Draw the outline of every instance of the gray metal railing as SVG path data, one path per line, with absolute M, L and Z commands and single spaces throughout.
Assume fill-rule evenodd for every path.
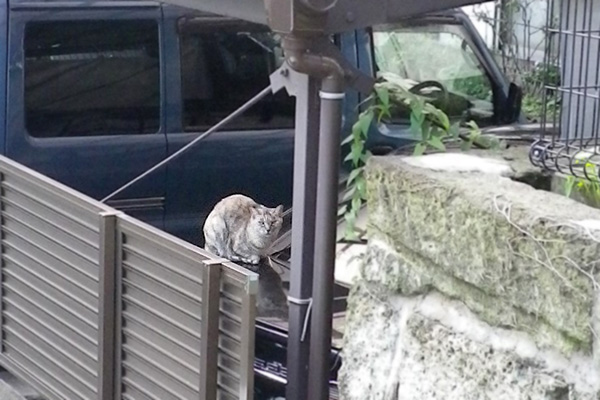
M 29 383 L 50 399 L 131 399 L 146 398 L 159 400 L 180 399 L 251 399 L 253 390 L 253 369 L 255 300 L 258 284 L 257 275 L 224 260 L 216 259 L 201 249 L 125 215 L 5 158 L 0 156 L 1 252 L 1 339 L 0 364 Z

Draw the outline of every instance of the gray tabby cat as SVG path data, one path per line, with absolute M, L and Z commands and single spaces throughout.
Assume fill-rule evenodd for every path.
M 218 202 L 208 216 L 204 224 L 203 229 L 205 240 L 205 249 L 219 256 L 230 260 L 257 265 L 262 257 L 266 256 L 267 251 L 279 233 L 283 220 L 282 214 L 283 206 L 279 206 L 275 208 L 269 208 L 259 204 L 249 197 L 240 194 L 236 194 L 227 197 Z

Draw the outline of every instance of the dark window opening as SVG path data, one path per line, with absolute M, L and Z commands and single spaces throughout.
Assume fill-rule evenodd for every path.
M 215 17 L 205 17 L 184 22 L 180 27 L 180 37 L 182 68 L 183 125 L 184 131 L 197 131 L 207 129 L 220 121 L 253 97 L 269 85 L 269 76 L 283 63 L 283 54 L 278 37 L 265 27 L 244 22 Z M 226 128 L 232 130 L 293 128 L 294 124 L 295 101 L 284 89 L 274 95 L 269 95 L 241 116 L 232 121 Z
M 158 26 L 156 21 L 95 21 L 49 21 L 28 23 L 25 32 L 25 81 L 24 88 L 26 129 L 33 137 L 68 137 L 145 134 L 158 132 L 160 125 L 160 69 L 158 38 Z

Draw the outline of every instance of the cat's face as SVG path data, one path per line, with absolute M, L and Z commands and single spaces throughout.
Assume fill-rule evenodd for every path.
M 282 225 L 283 219 L 282 215 L 283 207 L 281 205 L 275 208 L 268 208 L 263 206 L 255 207 L 253 210 L 250 223 L 254 232 L 255 232 L 262 236 L 271 237 L 277 236 Z

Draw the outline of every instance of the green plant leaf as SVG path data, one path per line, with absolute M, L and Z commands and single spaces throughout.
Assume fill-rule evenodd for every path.
M 365 145 L 361 142 L 354 142 L 352 145 L 351 149 L 352 161 L 354 165 L 354 166 L 358 166 L 363 152 L 364 146 Z
M 458 140 L 460 133 L 460 123 L 456 123 L 452 125 L 451 125 L 448 131 L 449 135 L 456 140 Z
M 352 126 L 351 135 L 353 141 L 360 140 L 362 132 L 361 131 L 361 121 L 360 119 Z
M 472 137 L 481 135 L 481 131 L 476 122 L 472 120 L 470 122 L 469 120 L 466 124 L 470 129 L 470 136 Z
M 361 161 L 365 164 L 366 164 L 368 160 L 372 155 L 372 153 L 371 152 L 367 150 L 366 152 L 362 154 L 361 159 Z
M 351 207 L 353 212 L 357 214 L 362 204 L 362 198 L 359 196 L 355 196 L 352 200 Z
M 363 175 L 357 180 L 356 185 L 357 190 L 360 197 L 364 200 L 366 200 L 367 194 L 366 187 L 366 180 Z
M 371 125 L 374 118 L 374 113 L 373 111 L 369 111 L 369 112 L 365 114 L 361 114 L 361 116 L 358 121 L 362 135 L 366 137 L 368 134 Z
M 356 241 L 358 240 L 358 236 L 354 228 L 354 221 L 352 221 L 352 226 L 351 223 L 347 221 L 346 231 L 345 232 L 344 239 L 347 241 Z
M 575 184 L 575 178 L 571 176 L 570 176 L 566 179 L 564 188 L 566 197 L 570 197 Z
M 585 167 L 588 177 L 593 181 L 598 181 L 598 172 L 595 164 L 592 163 L 588 161 L 588 163 L 587 161 Z
M 351 142 L 354 140 L 354 135 L 351 134 L 347 136 L 341 143 L 342 146 Z
M 491 150 L 497 150 L 501 148 L 501 143 L 502 143 L 500 139 L 496 137 L 492 136 L 488 136 L 487 139 L 487 147 Z M 483 136 L 480 136 L 480 138 L 483 138 Z
M 378 122 L 379 124 L 384 117 L 391 118 L 391 110 L 390 106 L 388 106 L 386 107 L 381 109 L 380 113 L 378 117 Z
M 371 94 L 358 104 L 356 109 L 360 109 L 364 104 L 370 103 L 375 99 L 373 94 Z
M 429 140 L 429 139 L 432 135 L 434 129 L 432 126 L 430 121 L 426 120 L 422 122 L 422 135 L 421 140 L 425 142 Z
M 441 139 L 448 137 L 448 135 L 447 131 L 437 126 L 433 126 L 432 129 L 431 135 L 434 136 L 438 137 Z
M 445 131 L 448 131 L 450 128 L 450 124 L 448 116 L 442 111 L 434 107 L 433 108 L 432 113 Z
M 462 142 L 460 147 L 461 149 L 461 151 L 468 151 L 471 149 L 473 142 L 470 140 L 466 140 Z
M 363 172 L 363 168 L 361 167 L 354 169 L 350 172 L 347 182 L 347 186 L 350 186 L 355 179 Z
M 342 199 L 343 202 L 349 201 L 350 199 L 354 197 L 354 196 L 357 191 L 357 187 L 356 186 L 352 186 L 347 189 L 349 190 L 345 192 Z
M 357 237 L 356 233 L 355 228 L 356 215 L 351 212 L 347 212 L 344 216 L 344 217 L 346 224 L 345 234 L 344 235 L 346 240 L 355 240 Z
M 389 104 L 390 100 L 389 93 L 388 89 L 383 87 L 379 87 L 375 88 L 377 95 L 377 96 L 381 102 L 382 106 L 385 108 L 389 108 Z
M 427 143 L 436 149 L 443 151 L 447 150 L 446 149 L 445 146 L 441 140 L 440 137 L 436 136 L 432 136 L 428 141 Z
M 419 139 L 422 139 L 423 136 L 422 123 L 416 114 L 412 113 L 410 115 L 410 129 L 414 136 Z
M 415 156 L 419 156 L 423 155 L 427 147 L 427 144 L 422 142 L 416 144 L 413 154 Z
M 439 115 L 440 121 L 445 131 L 448 131 L 450 128 L 450 122 L 448 117 L 445 113 L 440 110 Z

